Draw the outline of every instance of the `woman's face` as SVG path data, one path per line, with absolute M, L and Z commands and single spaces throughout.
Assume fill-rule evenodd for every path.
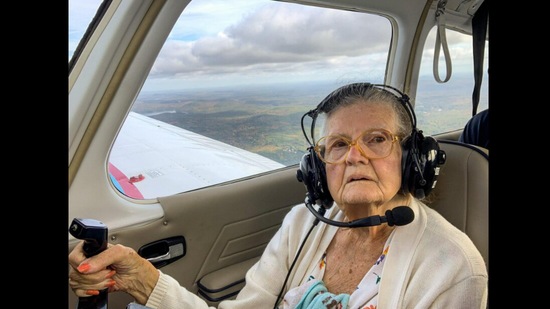
M 353 212 L 354 206 L 370 205 L 380 206 L 392 199 L 400 189 L 401 183 L 401 162 L 402 152 L 399 142 L 395 142 L 389 156 L 372 160 L 363 156 L 356 147 L 351 147 L 346 159 L 342 163 L 332 164 L 326 164 L 328 186 L 332 196 L 341 209 L 351 211 L 348 216 Z M 339 134 L 354 140 L 364 131 L 374 129 L 385 129 L 395 135 L 397 127 L 397 119 L 390 105 L 384 101 L 379 104 L 353 104 L 336 110 L 326 121 L 327 135 Z M 365 207 L 361 207 L 362 210 L 356 208 L 356 211 L 364 211 Z

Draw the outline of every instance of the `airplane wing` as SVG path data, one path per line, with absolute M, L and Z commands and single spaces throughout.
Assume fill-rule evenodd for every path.
M 157 197 L 187 191 L 284 167 L 284 165 L 262 156 L 207 137 L 134 112 L 130 112 L 116 140 L 109 158 L 109 173 L 115 187 L 127 196 L 140 199 Z

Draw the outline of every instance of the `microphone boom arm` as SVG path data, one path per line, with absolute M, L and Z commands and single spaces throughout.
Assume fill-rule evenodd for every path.
M 398 206 L 391 210 L 385 211 L 385 216 L 376 215 L 347 222 L 341 222 L 332 220 L 325 217 L 324 216 L 326 209 L 320 205 L 319 210 L 315 210 L 309 198 L 307 196 L 305 200 L 305 205 L 316 218 L 317 220 L 315 224 L 321 221 L 330 225 L 341 227 L 355 228 L 360 227 L 366 227 L 380 225 L 386 222 L 390 227 L 395 225 L 400 226 L 408 224 L 414 220 L 414 213 L 410 207 L 406 206 Z

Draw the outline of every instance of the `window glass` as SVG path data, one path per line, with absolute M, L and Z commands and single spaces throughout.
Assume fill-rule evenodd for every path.
M 428 36 L 423 53 L 415 105 L 415 110 L 417 118 L 417 125 L 425 134 L 430 135 L 462 129 L 472 115 L 472 97 L 474 86 L 474 72 L 472 52 L 472 36 L 463 34 L 459 32 L 447 29 L 446 34 L 452 66 L 451 77 L 446 83 L 438 83 L 433 74 L 434 51 L 437 28 L 433 28 Z M 483 63 L 484 67 L 478 108 L 477 112 L 488 109 L 488 42 L 486 42 Z M 439 77 L 443 81 L 446 76 L 446 65 L 443 48 L 440 48 Z
M 68 21 L 69 28 L 68 29 L 69 53 L 68 55 L 70 60 L 90 23 L 95 15 L 98 8 L 103 0 L 69 0 L 68 5 L 69 10 Z
M 139 199 L 170 195 L 238 179 L 299 163 L 308 146 L 303 135 L 300 123 L 303 114 L 317 105 L 326 95 L 339 86 L 356 81 L 383 82 L 391 36 L 391 26 L 388 20 L 377 15 L 264 0 L 194 0 L 185 9 L 164 45 L 112 149 L 109 168 L 113 182 L 126 195 Z

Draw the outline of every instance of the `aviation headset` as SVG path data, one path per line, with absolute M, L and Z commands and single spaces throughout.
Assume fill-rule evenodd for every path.
M 412 126 L 412 133 L 401 142 L 402 150 L 402 177 L 401 192 L 410 194 L 420 199 L 424 198 L 436 185 L 440 165 L 444 164 L 446 159 L 445 152 L 439 148 L 438 142 L 432 137 L 423 135 L 422 131 L 416 128 L 416 117 L 408 96 L 391 86 L 381 84 L 359 83 L 353 83 L 339 88 L 331 93 L 319 103 L 317 107 L 303 115 L 301 121 L 303 134 L 310 145 L 302 157 L 297 175 L 298 181 L 303 182 L 307 189 L 306 203 L 321 205 L 326 209 L 332 207 L 333 199 L 327 186 L 325 163 L 319 159 L 314 149 L 315 140 L 314 133 L 316 118 L 321 113 L 328 113 L 338 105 L 340 101 L 349 95 L 361 95 L 375 88 L 392 94 L 401 104 L 409 116 Z M 311 142 L 304 129 L 304 119 L 306 115 L 312 118 L 311 131 Z

